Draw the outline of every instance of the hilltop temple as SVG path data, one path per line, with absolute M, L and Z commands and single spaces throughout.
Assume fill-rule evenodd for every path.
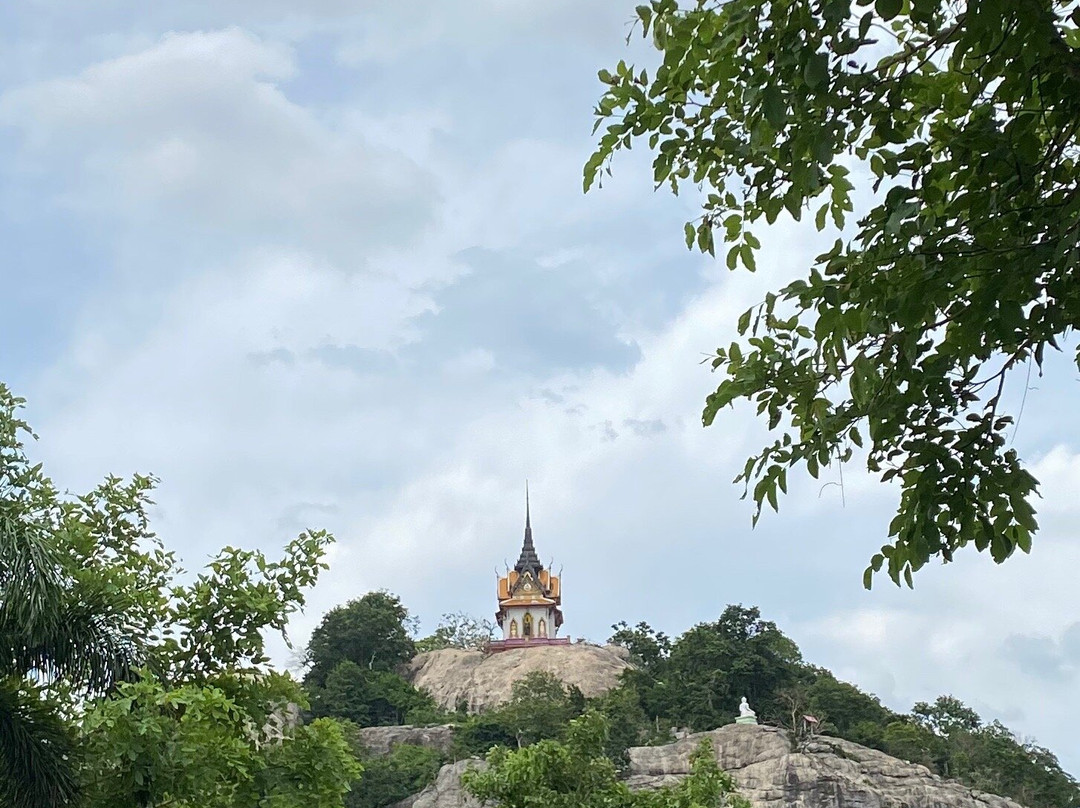
M 498 578 L 497 590 L 498 608 L 495 616 L 504 638 L 489 643 L 489 651 L 495 652 L 515 648 L 551 645 L 565 645 L 570 643 L 569 638 L 558 638 L 557 633 L 563 622 L 561 608 L 561 579 L 543 567 L 534 547 L 528 501 L 527 496 L 524 540 L 519 558 L 513 569 L 507 570 L 507 574 Z

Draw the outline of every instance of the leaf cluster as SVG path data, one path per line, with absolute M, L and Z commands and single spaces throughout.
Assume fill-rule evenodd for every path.
M 853 233 L 816 258 L 805 277 L 772 294 L 738 320 L 739 340 L 717 350 L 711 365 L 725 377 L 706 403 L 702 421 L 709 426 L 725 406 L 745 400 L 767 419 L 776 439 L 751 458 L 738 478 L 759 507 L 776 507 L 790 468 L 803 467 L 815 478 L 823 466 L 863 456 L 870 471 L 899 485 L 900 502 L 885 545 L 872 557 L 864 583 L 880 570 L 905 583 L 932 557 L 946 561 L 969 544 L 1000 562 L 1029 547 L 1037 526 L 1031 501 L 1038 485 L 1009 444 L 1016 425 L 1004 408 L 1005 379 L 1043 366 L 1044 354 L 1080 322 L 1080 190 L 1076 183 L 1080 113 L 1080 13 L 1061 0 L 956 2 L 941 0 L 693 0 L 654 0 L 637 8 L 637 22 L 662 59 L 653 73 L 625 64 L 599 72 L 605 91 L 596 108 L 599 145 L 585 167 L 586 190 L 603 176 L 616 152 L 644 139 L 654 154 L 653 179 L 677 192 L 688 182 L 701 190 L 704 213 L 686 226 L 687 245 L 714 254 L 716 233 L 727 246 L 726 265 L 754 270 L 760 240 L 752 228 L 812 214 L 816 229 L 843 228 L 854 209 L 853 163 L 870 172 L 874 197 Z

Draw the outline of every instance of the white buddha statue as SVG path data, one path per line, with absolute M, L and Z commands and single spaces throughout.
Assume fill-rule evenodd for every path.
M 735 722 L 739 724 L 757 724 L 756 713 L 750 707 L 746 697 L 743 697 L 739 705 L 739 715 Z

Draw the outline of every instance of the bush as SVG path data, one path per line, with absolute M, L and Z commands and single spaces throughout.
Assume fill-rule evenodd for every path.
M 409 744 L 402 744 L 392 748 L 388 757 L 373 757 L 360 752 L 364 769 L 361 779 L 353 785 L 353 790 L 345 797 L 345 808 L 384 808 L 422 790 L 435 780 L 444 760 L 436 750 Z

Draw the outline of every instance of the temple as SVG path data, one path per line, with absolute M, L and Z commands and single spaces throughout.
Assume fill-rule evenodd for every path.
M 503 639 L 489 643 L 489 651 L 495 652 L 513 648 L 570 644 L 569 638 L 558 638 L 557 633 L 563 622 L 561 608 L 561 579 L 543 567 L 534 547 L 527 494 L 524 542 L 517 563 L 506 575 L 498 578 L 496 622 L 502 631 Z

